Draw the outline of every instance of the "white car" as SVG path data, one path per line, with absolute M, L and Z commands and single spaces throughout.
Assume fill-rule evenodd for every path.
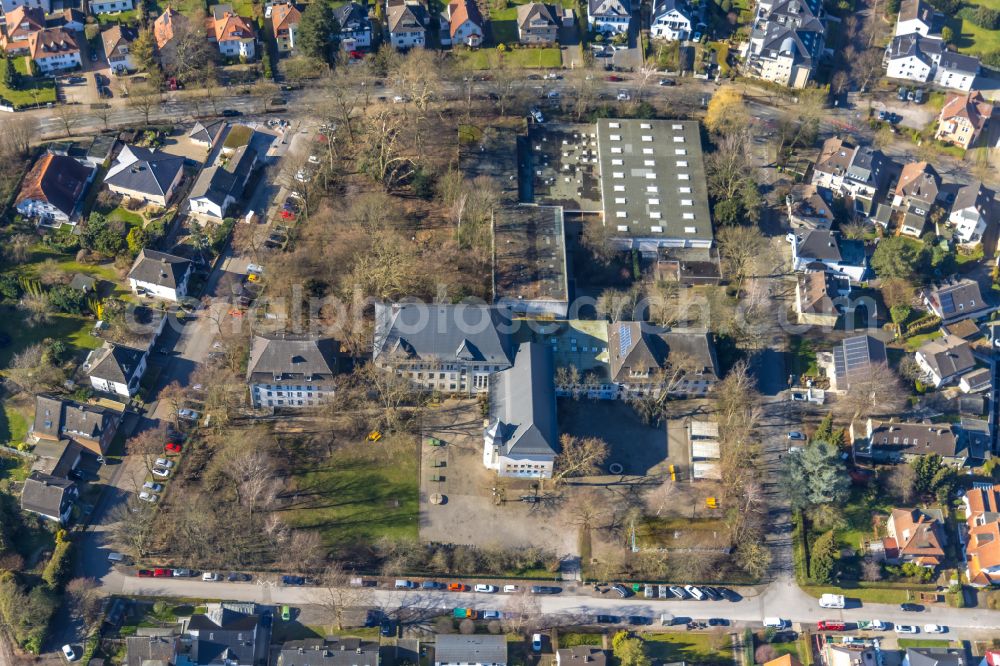
M 923 626 L 923 631 L 926 633 L 947 633 L 947 627 L 941 625 L 933 624 L 927 624 Z
M 406 97 L 401 95 L 396 95 L 392 98 L 393 103 L 404 103 L 408 101 Z
M 539 109 L 531 109 L 530 114 L 533 120 L 537 123 L 544 123 L 544 117 Z
M 630 94 L 626 91 L 623 90 L 618 92 L 617 97 L 617 101 L 629 101 L 631 98 Z
M 202 580 L 208 582 L 213 582 L 221 580 L 221 576 L 219 574 L 210 572 L 205 572 L 202 576 Z
M 157 493 L 162 492 L 163 488 L 162 484 L 151 481 L 148 481 L 143 484 L 143 489 L 152 492 Z
M 700 601 L 705 599 L 705 594 L 698 588 L 692 585 L 685 585 L 683 589 L 693 598 Z
M 492 585 L 486 584 L 476 584 L 474 588 L 474 592 L 487 593 L 494 593 L 497 591 L 497 587 Z
M 195 410 L 187 409 L 182 409 L 178 411 L 178 417 L 191 420 L 196 420 L 199 418 L 199 414 Z
M 159 477 L 164 478 L 168 477 L 170 474 L 170 470 L 168 469 L 157 467 L 152 468 L 152 474 Z
M 78 657 L 71 645 L 67 644 L 62 646 L 61 650 L 63 654 L 68 661 L 75 661 Z
M 319 157 L 316 155 L 310 155 L 308 158 L 308 162 L 311 164 L 317 165 L 321 162 L 320 161 Z
M 504 585 L 503 588 L 503 592 L 506 593 L 516 593 L 519 589 L 517 585 Z
M 157 494 L 148 492 L 143 490 L 138 496 L 140 500 L 148 502 L 153 503 L 157 502 L 159 497 Z
M 895 627 L 895 632 L 899 634 L 915 634 L 919 633 L 919 629 L 915 626 L 911 625 L 907 625 L 897 624 Z
M 889 629 L 890 627 L 888 624 L 880 620 L 874 619 L 870 622 L 871 626 L 871 629 L 877 631 L 884 631 Z
M 158 467 L 166 469 L 171 469 L 175 466 L 175 462 L 171 460 L 164 458 L 159 458 L 154 462 L 154 467 Z
M 294 176 L 296 180 L 303 183 L 308 182 L 311 178 L 311 174 L 307 170 L 303 169 L 299 169 Z

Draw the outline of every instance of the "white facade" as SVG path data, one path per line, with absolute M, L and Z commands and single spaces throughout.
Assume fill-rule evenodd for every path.
M 103 14 L 134 10 L 134 5 L 133 0 L 102 0 L 90 3 L 90 10 L 92 14 Z
M 895 36 L 901 36 L 916 33 L 926 37 L 930 35 L 931 29 L 930 25 L 920 18 L 914 18 L 897 22 Z
M 466 20 L 456 29 L 452 39 L 452 43 L 465 45 L 471 47 L 477 47 L 481 44 L 483 37 L 483 29 L 471 20 Z
M 26 199 L 17 205 L 16 209 L 23 216 L 37 219 L 39 226 L 52 227 L 57 228 L 64 224 L 76 225 L 76 220 L 71 218 L 61 210 L 47 201 L 36 199 Z
M 237 58 L 241 57 L 248 60 L 254 59 L 255 55 L 255 39 L 252 37 L 242 39 L 229 39 L 218 42 L 218 48 L 221 54 L 225 56 Z
M 930 64 L 925 62 L 916 56 L 911 56 L 903 58 L 890 59 L 887 66 L 887 78 L 915 81 L 923 83 L 930 80 L 934 67 L 934 61 Z
M 189 198 L 189 205 L 192 212 L 201 215 L 218 219 L 224 219 L 226 209 L 236 201 L 235 197 L 226 194 L 221 206 L 207 197 Z
M 970 244 L 980 242 L 987 226 L 987 220 L 976 207 L 968 207 L 961 210 L 953 210 L 948 219 L 949 224 L 955 229 L 955 235 L 958 241 L 963 244 Z
M 390 34 L 390 41 L 393 48 L 400 49 L 406 49 L 416 47 L 424 47 L 426 43 L 426 30 L 412 31 L 405 31 L 395 32 Z
M 519 478 L 536 478 L 545 479 L 552 478 L 555 454 L 540 454 L 521 458 L 509 457 L 501 454 L 502 444 L 497 438 L 499 423 L 495 422 L 484 434 L 484 446 L 483 463 L 486 468 L 497 472 L 499 476 Z
M 138 390 L 139 382 L 144 374 L 147 366 L 147 356 L 144 354 L 134 374 L 134 380 L 130 386 L 120 382 L 99 377 L 94 375 L 90 375 L 91 386 L 96 390 L 107 393 L 113 393 L 128 398 L 135 394 Z M 101 349 L 92 351 L 92 354 L 97 354 Z
M 48 73 L 60 70 L 69 69 L 82 66 L 82 62 L 79 51 L 60 52 L 47 54 L 34 58 L 34 61 L 42 73 Z
M 307 408 L 316 406 L 334 395 L 334 388 L 331 384 L 302 381 L 298 384 L 276 384 L 250 383 L 250 389 L 253 408 Z
M 188 278 L 188 274 L 186 274 L 182 283 L 176 288 L 168 287 L 148 282 L 140 281 L 133 278 L 129 278 L 130 287 L 133 293 L 139 295 L 141 290 L 147 296 L 176 302 L 183 298 L 186 294 L 186 287 Z
M 946 88 L 968 92 L 972 89 L 976 79 L 976 74 L 971 72 L 951 69 L 939 65 L 934 75 L 934 82 L 939 85 Z
M 341 46 L 344 51 L 349 51 L 367 48 L 371 46 L 372 32 L 370 28 L 353 31 L 342 31 L 340 36 L 341 40 Z
M 653 36 L 670 41 L 683 41 L 690 38 L 692 27 L 690 18 L 681 11 L 673 1 L 657 3 L 651 23 L 650 31 Z
M 5 15 L 18 7 L 25 6 L 30 8 L 33 7 L 41 8 L 45 14 L 51 13 L 52 9 L 51 0 L 0 0 L 0 7 Z

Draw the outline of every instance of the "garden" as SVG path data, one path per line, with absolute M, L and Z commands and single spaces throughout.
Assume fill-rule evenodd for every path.
M 28 59 L 23 57 L 0 58 L 0 103 L 7 103 L 17 109 L 29 106 L 49 104 L 55 102 L 57 97 L 54 80 L 46 77 L 34 77 L 29 70 Z

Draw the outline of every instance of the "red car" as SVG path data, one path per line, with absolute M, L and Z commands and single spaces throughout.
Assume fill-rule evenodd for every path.
M 364 53 L 360 51 L 355 50 L 351 50 L 349 54 L 352 59 L 360 59 L 364 58 Z
M 282 210 L 281 215 L 282 219 L 289 220 L 294 220 L 295 215 L 292 211 L 286 210 Z
M 620 82 L 624 80 L 624 78 L 620 76 L 616 75 L 611 75 L 607 77 L 607 81 L 612 82 Z
M 838 631 L 842 631 L 846 629 L 846 624 L 841 621 L 819 621 L 817 624 L 817 630 Z
M 166 568 L 157 568 L 153 570 L 153 577 L 172 577 L 173 573 L 172 569 Z
M 182 450 L 182 445 L 178 443 L 172 442 L 167 442 L 165 445 L 165 451 L 173 453 L 180 453 Z
M 145 569 L 140 569 L 136 572 L 138 577 L 153 577 L 154 573 L 153 570 Z

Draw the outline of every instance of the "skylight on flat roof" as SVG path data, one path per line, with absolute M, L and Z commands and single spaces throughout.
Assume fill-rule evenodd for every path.
M 655 153 L 653 148 L 648 148 L 648 147 L 642 149 L 643 154 L 647 155 L 651 155 Z
M 616 217 L 620 218 L 624 218 L 628 216 L 626 211 L 617 211 L 616 213 Z
M 619 146 L 612 146 L 611 149 L 612 154 L 620 154 L 623 152 L 623 148 Z
M 616 129 L 620 128 L 620 123 L 618 122 L 609 122 L 609 128 Z
M 619 158 L 614 158 L 616 159 L 612 159 L 612 165 L 623 165 L 623 159 Z
M 648 160 L 644 160 L 644 165 L 650 167 L 655 167 L 655 160 L 651 159 L 646 159 Z
M 682 148 L 678 148 L 676 149 L 675 150 L 675 155 L 682 156 L 687 154 L 687 149 Z
M 690 175 L 686 173 L 678 173 L 677 176 L 679 180 L 688 180 L 690 179 Z
M 648 187 L 647 185 L 646 191 L 649 193 L 657 193 L 658 191 L 658 186 L 653 185 L 649 185 Z
M 616 185 L 618 184 L 614 185 L 614 191 L 617 192 L 624 192 L 626 188 L 625 189 L 625 185 Z
M 609 138 L 610 138 L 611 141 L 620 141 L 621 139 L 621 135 L 615 134 L 611 134 Z
M 616 197 L 615 199 L 615 203 L 618 204 L 622 204 L 622 205 L 626 204 L 626 198 L 624 197 Z
M 686 220 L 691 220 L 695 219 L 695 217 L 694 213 L 684 213 L 682 217 Z
M 618 178 L 620 179 L 625 177 L 625 176 L 624 172 L 613 172 L 613 176 L 614 178 Z
M 677 167 L 687 167 L 689 163 L 685 160 L 678 160 L 676 164 Z
M 689 199 L 682 199 L 680 202 L 681 206 L 693 206 L 693 200 Z
M 661 213 L 658 211 L 651 211 L 649 214 L 652 219 L 661 219 Z
M 627 225 L 617 225 L 617 231 L 622 232 L 627 232 L 629 228 L 628 227 Z
M 652 142 L 655 140 L 654 139 L 653 135 L 641 135 L 641 140 L 644 142 Z
M 684 143 L 685 141 L 684 137 L 682 136 L 674 136 L 672 140 L 676 143 Z
M 659 205 L 660 201 L 658 198 L 651 198 L 647 200 L 650 205 Z
M 651 226 L 651 231 L 655 233 L 662 233 L 663 231 L 663 227 L 661 226 Z
M 692 188 L 687 186 L 682 186 L 678 188 L 679 193 L 684 194 L 688 194 L 692 192 Z
M 697 228 L 695 227 L 689 226 L 684 227 L 685 233 L 693 234 L 697 232 Z

